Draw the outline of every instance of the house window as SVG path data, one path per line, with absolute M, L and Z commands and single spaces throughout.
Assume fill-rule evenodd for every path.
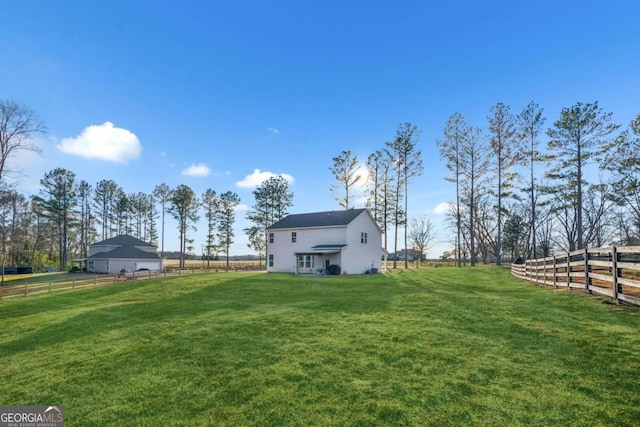
M 274 243 L 274 233 L 269 233 L 269 243 Z
M 315 258 L 314 255 L 299 255 L 297 258 L 298 264 L 298 268 L 314 268 L 314 262 Z
M 269 254 L 268 257 L 268 265 L 269 267 L 273 267 L 274 263 L 274 256 L 273 254 Z
M 366 232 L 362 232 L 361 235 L 361 242 L 362 244 L 366 244 L 367 242 L 367 234 Z
M 297 234 L 296 232 L 292 232 L 291 235 L 291 242 L 294 243 L 297 241 Z

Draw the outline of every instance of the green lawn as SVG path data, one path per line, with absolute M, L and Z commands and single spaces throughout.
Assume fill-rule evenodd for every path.
M 435 268 L 395 272 L 376 276 L 304 277 L 270 274 L 213 274 L 125 283 L 93 289 L 54 292 L 45 296 L 0 300 L 0 405 L 64 405 L 67 426 L 91 426 L 258 425 L 262 426 L 401 425 L 536 425 L 545 426 L 640 425 L 640 311 L 576 293 L 556 292 L 515 280 L 503 268 Z

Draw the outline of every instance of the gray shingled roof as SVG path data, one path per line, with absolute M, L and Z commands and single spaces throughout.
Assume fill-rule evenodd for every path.
M 278 229 L 299 228 L 318 227 L 341 226 L 346 226 L 367 209 L 351 209 L 349 210 L 333 211 L 299 214 L 292 214 L 273 224 L 267 229 Z
M 113 250 L 109 252 L 103 252 L 97 253 L 87 258 L 88 259 L 107 259 L 105 258 L 114 259 L 151 259 L 156 260 L 160 259 L 157 253 L 144 251 L 135 247 L 131 246 L 125 246 Z
M 94 245 L 103 246 L 101 245 L 124 246 L 154 246 L 137 238 L 127 235 L 118 235 L 118 236 L 99 242 L 92 244 Z

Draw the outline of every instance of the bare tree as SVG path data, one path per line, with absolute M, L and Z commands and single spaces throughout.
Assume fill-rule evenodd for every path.
M 612 195 L 617 204 L 627 210 L 633 224 L 633 231 L 626 229 L 624 233 L 640 237 L 640 158 L 638 154 L 640 150 L 640 115 L 639 113 L 626 130 L 615 139 L 611 145 L 605 147 L 605 156 L 601 168 L 612 172 L 614 181 Z
M 45 132 L 46 128 L 33 111 L 27 107 L 19 104 L 11 100 L 0 100 L 0 185 L 4 184 L 3 180 L 8 171 L 7 164 L 8 159 L 18 151 L 24 150 L 33 151 L 38 151 L 38 149 L 32 142 L 32 137 L 36 134 Z
M 420 258 L 416 264 L 417 268 L 422 260 L 426 253 L 434 244 L 436 235 L 434 226 L 430 217 L 422 216 L 417 218 L 412 218 L 409 225 L 409 239 L 414 250 L 418 252 L 420 256 Z
M 330 170 L 339 184 L 330 186 L 334 198 L 343 209 L 348 210 L 350 201 L 353 197 L 351 190 L 356 183 L 361 180 L 362 175 L 358 173 L 358 160 L 356 155 L 349 150 L 343 150 L 339 156 L 333 158 L 333 165 Z
M 612 224 L 615 224 L 614 208 L 614 199 L 611 195 L 613 191 L 611 185 L 602 182 L 598 184 L 590 185 L 585 193 L 584 199 L 585 207 L 585 217 L 584 242 L 586 246 L 597 247 L 602 247 L 613 242 L 615 233 Z

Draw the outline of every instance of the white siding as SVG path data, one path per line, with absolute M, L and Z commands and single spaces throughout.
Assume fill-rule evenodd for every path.
M 268 255 L 273 255 L 273 266 L 269 266 L 269 256 L 267 258 L 267 271 L 296 273 L 296 252 L 311 252 L 313 247 L 319 245 L 345 245 L 340 253 L 328 254 L 323 256 L 319 254 L 315 256 L 313 270 L 326 267 L 324 263 L 328 259 L 330 264 L 335 264 L 341 266 L 341 271 L 350 274 L 363 274 L 374 268 L 381 270 L 382 240 L 380 231 L 369 214 L 365 211 L 346 226 L 268 230 L 268 233 L 273 233 L 274 239 L 273 243 L 267 243 L 267 251 Z M 367 244 L 361 243 L 361 232 L 367 233 Z M 296 242 L 292 242 L 292 232 L 296 232 Z M 312 273 L 312 270 L 305 270 L 300 273 Z
M 268 243 L 268 254 L 273 255 L 274 263 L 272 267 L 267 264 L 267 270 L 270 272 L 281 272 L 296 273 L 296 252 L 300 252 L 311 251 L 311 247 L 321 244 L 346 244 L 346 237 L 345 226 L 339 227 L 308 228 L 298 229 L 270 230 L 274 235 L 274 243 Z M 322 256 L 318 255 L 315 259 L 314 266 L 314 270 L 318 268 L 325 268 L 322 264 Z M 336 258 L 340 255 L 332 254 L 325 257 L 334 259 L 330 262 L 334 265 Z M 296 242 L 292 242 L 292 232 L 296 232 Z
M 381 233 L 369 214 L 365 211 L 351 222 L 347 227 L 347 245 L 343 250 L 343 259 L 342 272 L 346 271 L 349 274 L 364 274 L 372 268 L 381 269 L 382 243 Z M 361 243 L 361 233 L 367 233 L 367 243 Z

